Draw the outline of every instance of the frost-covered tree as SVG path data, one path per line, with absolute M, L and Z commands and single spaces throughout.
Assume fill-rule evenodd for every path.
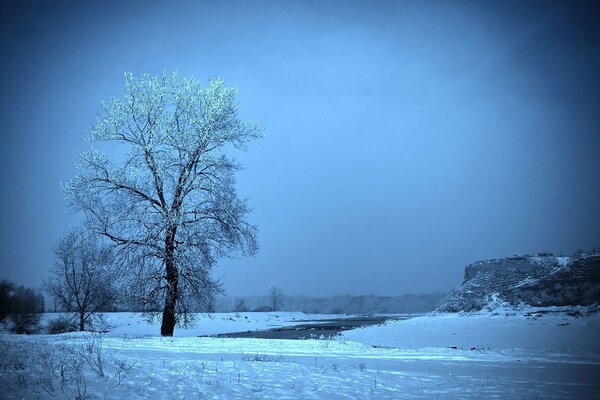
M 79 321 L 79 330 L 83 332 L 86 323 L 94 313 L 113 306 L 117 298 L 115 283 L 118 271 L 113 264 L 113 258 L 111 250 L 108 246 L 102 244 L 98 239 L 80 229 L 77 229 L 59 238 L 54 247 L 54 258 L 49 280 L 44 283 L 44 289 L 64 311 L 76 313 Z
M 177 74 L 156 76 L 126 74 L 123 96 L 104 103 L 104 110 L 90 130 L 89 140 L 97 142 L 109 142 L 119 145 L 110 147 L 111 151 L 122 150 L 112 160 L 106 153 L 96 149 L 82 154 L 75 177 L 65 186 L 66 198 L 72 209 L 86 213 L 88 226 L 114 243 L 122 260 L 129 263 L 131 295 L 150 309 L 162 308 L 161 335 L 172 336 L 178 316 L 186 317 L 188 311 L 219 289 L 220 285 L 211 276 L 211 270 L 219 258 L 239 251 L 245 255 L 253 255 L 257 249 L 255 236 L 256 228 L 245 220 L 249 209 L 245 201 L 238 196 L 235 189 L 235 173 L 240 167 L 224 154 L 230 147 L 244 150 L 250 141 L 260 136 L 260 125 L 243 121 L 238 116 L 237 89 L 225 86 L 222 80 L 216 79 L 203 86 L 196 78 L 180 78 Z

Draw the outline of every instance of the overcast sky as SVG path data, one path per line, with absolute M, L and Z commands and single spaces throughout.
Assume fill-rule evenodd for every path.
M 396 295 L 409 292 L 444 291 L 461 284 L 464 266 L 471 261 L 539 251 L 567 252 L 600 245 L 600 15 L 592 6 L 567 2 L 461 2 L 443 1 L 285 2 L 41 2 L 13 1 L 0 5 L 1 106 L 0 111 L 0 208 L 1 212 L 0 277 L 38 287 L 52 261 L 51 243 L 78 220 L 63 205 L 60 183 L 72 178 L 77 152 L 89 148 L 84 139 L 100 108 L 100 101 L 121 94 L 125 70 L 155 74 L 174 71 L 206 80 L 217 76 L 238 87 L 242 115 L 263 122 L 266 137 L 253 143 L 247 152 L 231 154 L 246 167 L 239 175 L 239 192 L 255 210 L 248 219 L 259 227 L 260 252 L 255 258 L 223 260 L 216 269 L 230 295 L 263 294 L 275 282 L 287 293 L 322 295 L 341 293 Z

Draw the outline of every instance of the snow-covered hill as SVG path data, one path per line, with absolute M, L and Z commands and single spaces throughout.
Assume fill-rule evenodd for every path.
M 460 288 L 445 299 L 438 309 L 445 312 L 474 311 L 495 307 L 499 304 L 507 303 L 513 306 L 523 304 L 537 307 L 558 306 L 570 306 L 600 304 L 600 249 L 570 257 L 560 257 L 551 255 L 519 256 L 475 262 L 465 268 L 464 282 Z

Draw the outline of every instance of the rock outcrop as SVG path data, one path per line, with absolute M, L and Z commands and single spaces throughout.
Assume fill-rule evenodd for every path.
M 558 306 L 570 306 L 600 304 L 600 248 L 587 252 L 583 252 L 571 257 L 560 257 L 547 254 L 540 254 L 533 256 L 518 256 L 502 259 L 479 261 L 469 265 L 465 269 L 464 281 L 460 288 L 448 296 L 442 303 L 438 309 L 445 312 L 476 311 L 491 307 L 489 303 L 507 303 L 514 306 L 524 304 L 537 307 Z

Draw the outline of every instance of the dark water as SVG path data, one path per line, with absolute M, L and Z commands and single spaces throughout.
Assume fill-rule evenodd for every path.
M 303 323 L 298 325 L 276 328 L 265 330 L 238 332 L 214 335 L 212 337 L 245 338 L 284 339 L 298 339 L 321 338 L 319 337 L 329 338 L 337 335 L 343 331 L 368 326 L 382 324 L 389 320 L 403 320 L 411 318 L 417 315 L 398 315 L 396 316 L 356 316 L 344 318 L 298 321 Z

